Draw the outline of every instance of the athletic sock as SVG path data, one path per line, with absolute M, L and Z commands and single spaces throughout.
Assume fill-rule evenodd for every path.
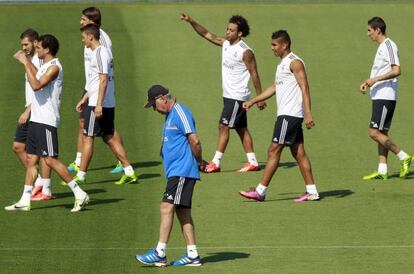
M 387 173 L 387 164 L 385 163 L 379 163 L 378 168 L 378 173 L 383 175 Z
M 79 170 L 76 175 L 76 177 L 77 177 L 81 180 L 85 180 L 86 172 Z
M 157 252 L 159 257 L 165 257 L 166 255 L 166 251 L 167 243 L 158 242 L 156 249 Z
M 307 193 L 312 194 L 318 194 L 317 189 L 315 184 L 309 184 L 311 185 L 306 185 L 306 189 Z
M 77 152 L 76 155 L 76 157 L 75 162 L 77 166 L 80 166 L 81 162 L 81 157 L 82 153 L 81 152 Z
M 43 186 L 43 184 L 42 179 L 40 175 L 38 175 L 35 181 L 34 185 L 35 187 L 38 186 Z
M 397 158 L 398 157 L 400 161 L 406 159 L 408 156 L 408 154 L 406 153 L 401 149 L 399 153 L 397 154 Z
M 223 153 L 219 151 L 216 151 L 213 159 L 212 162 L 218 167 L 220 166 L 220 162 L 223 155 Z
M 131 165 L 130 165 L 126 167 L 124 167 L 124 172 L 126 176 L 132 176 L 134 173 L 134 171 Z
M 256 188 L 256 192 L 262 196 L 264 196 L 266 194 L 267 186 L 264 186 L 264 185 L 260 183 Z
M 30 201 L 33 188 L 33 186 L 24 184 L 24 190 L 22 195 L 19 201 L 19 203 L 26 206 L 26 205 L 30 205 Z
M 250 153 L 246 153 L 247 157 L 249 163 L 255 166 L 258 166 L 258 163 L 254 152 L 248 152 Z
M 196 246 L 197 245 L 187 245 L 187 253 L 188 257 L 193 258 L 199 257 L 198 256 L 198 252 Z
M 42 193 L 46 195 L 51 196 L 52 192 L 51 191 L 51 179 L 49 178 L 44 178 L 43 180 L 42 178 L 43 185 L 42 189 Z
M 67 185 L 72 191 L 73 192 L 76 199 L 83 199 L 86 194 L 80 187 L 76 182 L 76 181 L 73 180 L 68 183 L 67 184 Z

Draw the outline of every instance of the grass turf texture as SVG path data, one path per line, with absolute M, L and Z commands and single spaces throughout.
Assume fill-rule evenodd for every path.
M 263 87 L 267 87 L 273 79 L 277 60 L 270 50 L 270 33 L 278 29 L 288 29 L 293 41 L 293 51 L 305 60 L 311 89 L 315 128 L 305 132 L 306 145 L 320 193 L 323 198 L 321 202 L 296 204 L 290 200 L 305 191 L 298 169 L 288 151 L 284 152 L 281 166 L 273 179 L 265 204 L 243 200 L 236 192 L 258 184 L 261 173 L 237 174 L 233 172 L 246 160 L 234 131 L 223 160 L 222 173 L 203 175 L 194 195 L 193 208 L 199 251 L 204 260 L 204 267 L 196 269 L 168 268 L 161 271 L 168 273 L 365 273 L 409 273 L 414 265 L 413 179 L 401 180 L 395 177 L 385 182 L 364 182 L 359 178 L 376 169 L 376 145 L 366 136 L 371 107 L 369 97 L 359 94 L 357 85 L 368 76 L 377 46 L 366 37 L 366 21 L 373 16 L 382 16 L 388 24 L 388 34 L 399 45 L 402 68 L 398 102 L 391 133 L 392 138 L 406 151 L 414 153 L 412 119 L 414 57 L 411 53 L 413 38 L 407 34 L 414 9 L 414 4 L 317 4 L 213 4 L 102 4 L 103 28 L 112 38 L 115 60 L 117 105 L 116 124 L 123 137 L 129 157 L 139 175 L 140 184 L 118 186 L 112 184 L 118 178 L 107 173 L 116 160 L 98 139 L 85 190 L 90 194 L 92 201 L 84 212 L 72 214 L 73 197 L 69 189 L 59 185 L 59 179 L 53 174 L 53 191 L 57 199 L 49 202 L 32 204 L 32 211 L 28 213 L 6 212 L 0 209 L 0 267 L 2 273 L 141 273 L 157 271 L 140 265 L 134 259 L 135 253 L 144 253 L 157 243 L 159 219 L 158 207 L 165 184 L 159 152 L 163 116 L 143 108 L 147 88 L 154 83 L 161 83 L 170 88 L 176 97 L 194 112 L 205 158 L 209 160 L 213 156 L 217 137 L 217 123 L 221 109 L 220 50 L 197 36 L 189 25 L 179 21 L 179 12 L 186 11 L 215 34 L 224 34 L 228 18 L 233 14 L 241 14 L 248 18 L 253 33 L 245 40 L 255 51 Z M 65 76 L 61 110 L 62 118 L 59 130 L 60 159 L 67 164 L 74 158 L 78 114 L 73 109 L 82 92 L 84 80 L 82 49 L 78 23 L 81 11 L 87 4 L 35 4 L 29 5 L 2 5 L 0 10 L 3 42 L 0 83 L 3 95 L 0 105 L 2 178 L 1 206 L 7 205 L 20 198 L 24 180 L 23 170 L 10 149 L 15 126 L 23 105 L 23 67 L 11 57 L 19 47 L 19 35 L 26 27 L 32 27 L 43 33 L 54 33 L 62 43 L 59 55 L 64 67 Z M 249 113 L 249 125 L 259 161 L 264 164 L 275 118 L 275 105 L 273 97 L 264 112 L 253 108 Z M 169 245 L 168 260 L 177 259 L 186 249 L 176 221 Z M 399 169 L 398 161 L 390 154 L 389 169 L 395 175 Z

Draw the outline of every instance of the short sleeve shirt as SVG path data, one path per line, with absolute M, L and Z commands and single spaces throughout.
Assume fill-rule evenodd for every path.
M 164 164 L 165 175 L 168 178 L 176 176 L 198 179 L 200 178 L 197 162 L 192 152 L 190 143 L 187 138 L 187 134 L 196 133 L 195 122 L 190 110 L 184 106 L 178 103 L 176 103 L 171 111 L 166 116 L 163 128 L 163 134 L 161 154 Z

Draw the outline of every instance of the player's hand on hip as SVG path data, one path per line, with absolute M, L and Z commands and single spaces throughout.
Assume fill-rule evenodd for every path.
M 102 110 L 102 106 L 96 106 L 95 109 L 95 115 L 97 119 L 101 118 L 103 114 Z
M 262 102 L 258 102 L 257 105 L 258 109 L 261 110 L 265 109 L 267 105 L 264 101 L 260 101 Z

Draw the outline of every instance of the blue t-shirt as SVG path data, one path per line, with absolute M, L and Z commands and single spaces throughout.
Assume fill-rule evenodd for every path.
M 164 163 L 164 169 L 167 178 L 177 176 L 198 179 L 200 178 L 197 162 L 192 152 L 190 144 L 187 138 L 187 135 L 196 132 L 194 119 L 189 109 L 180 104 L 176 103 L 171 111 L 166 116 L 163 129 L 162 152 L 162 156 Z

